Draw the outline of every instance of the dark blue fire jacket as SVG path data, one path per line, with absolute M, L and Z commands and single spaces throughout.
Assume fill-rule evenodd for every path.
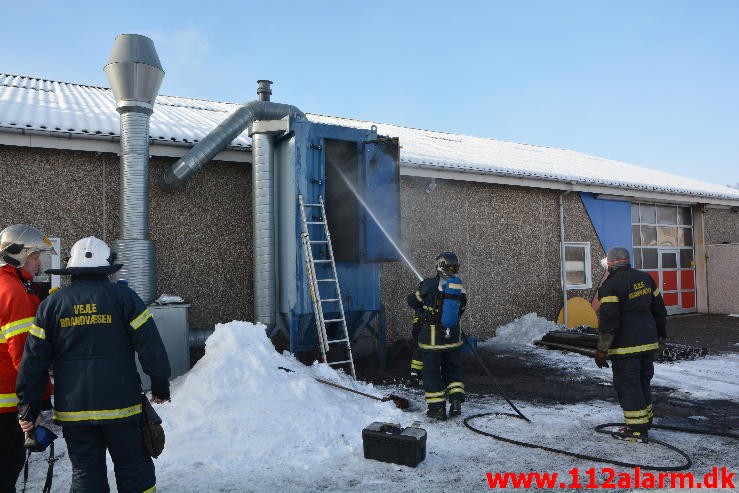
M 622 356 L 649 351 L 658 350 L 658 337 L 666 337 L 666 311 L 661 294 L 650 275 L 642 271 L 627 267 L 623 267 L 612 273 L 598 291 L 601 304 L 599 314 L 599 330 L 602 334 L 613 335 L 613 340 L 608 350 L 608 356 Z
M 151 313 L 137 294 L 127 286 L 110 282 L 106 275 L 98 274 L 93 267 L 89 273 L 74 276 L 70 285 L 50 295 L 41 305 L 27 340 L 17 382 L 17 393 L 20 401 L 36 409 L 44 389 L 48 369 L 53 364 L 55 385 L 54 420 L 63 425 L 105 423 L 138 419 L 141 412 L 140 381 L 135 362 L 134 351 L 138 354 L 144 372 L 151 377 L 152 393 L 161 398 L 169 398 L 169 385 L 170 367 L 167 354 Z
M 421 281 L 417 290 L 407 296 L 408 307 L 421 312 L 421 326 L 418 338 L 418 345 L 421 350 L 428 351 L 448 351 L 460 347 L 463 343 L 460 324 L 449 328 L 449 336 L 446 335 L 446 328 L 442 327 L 440 321 L 440 311 L 442 294 L 439 290 L 440 279 L 437 277 L 427 278 Z M 467 294 L 461 294 L 460 316 L 464 311 L 467 301 Z

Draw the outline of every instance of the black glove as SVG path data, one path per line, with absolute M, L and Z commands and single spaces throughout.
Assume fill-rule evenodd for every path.
M 155 378 L 151 378 L 151 388 L 152 396 L 164 400 L 170 400 L 170 395 L 169 382 L 165 379 Z
M 17 407 L 18 411 L 18 419 L 21 420 L 33 423 L 35 422 L 40 413 L 40 410 L 35 408 L 30 404 L 26 403 L 19 403 Z
M 598 350 L 595 354 L 595 361 L 596 365 L 600 368 L 609 368 L 609 366 L 607 360 L 607 352 Z

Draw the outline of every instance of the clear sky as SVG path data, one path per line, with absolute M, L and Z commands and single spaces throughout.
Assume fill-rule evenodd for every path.
M 739 185 L 739 0 L 553 0 L 405 1 L 401 0 L 165 1 L 76 2 L 7 0 L 0 11 L 0 71 L 70 82 L 108 86 L 102 70 L 116 34 L 137 33 L 153 38 L 166 74 L 160 93 L 242 103 L 256 98 L 256 79 L 274 80 L 272 100 L 292 104 L 308 112 L 569 149 L 725 185 Z

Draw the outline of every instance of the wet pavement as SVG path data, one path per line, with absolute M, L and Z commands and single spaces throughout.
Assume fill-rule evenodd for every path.
M 571 404 L 596 400 L 603 400 L 618 405 L 613 388 L 596 377 L 578 371 L 575 362 L 572 368 L 553 367 L 543 359 L 532 357 L 526 353 L 500 352 L 487 348 L 479 348 L 477 354 L 494 378 L 494 382 L 488 377 L 475 356 L 463 354 L 462 363 L 466 391 L 470 394 L 499 395 L 501 391 L 514 402 L 526 402 L 543 405 Z M 739 317 L 710 315 L 674 316 L 668 319 L 668 342 L 707 348 L 713 354 L 724 352 L 739 352 Z M 662 424 L 680 426 L 691 422 L 688 417 L 699 415 L 708 418 L 703 423 L 707 429 L 730 430 L 739 431 L 739 403 L 725 400 L 691 400 L 675 397 L 674 389 L 653 386 L 655 409 L 659 410 Z M 388 366 L 381 372 L 370 358 L 357 362 L 358 378 L 379 383 L 408 385 L 408 364 L 410 357 L 410 342 L 399 342 L 388 351 Z

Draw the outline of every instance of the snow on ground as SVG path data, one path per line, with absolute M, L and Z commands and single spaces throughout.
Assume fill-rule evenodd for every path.
M 241 321 L 218 326 L 207 342 L 206 355 L 187 373 L 172 383 L 172 402 L 156 406 L 164 421 L 168 441 L 163 455 L 156 460 L 158 492 L 173 492 L 412 491 L 476 491 L 489 489 L 485 472 L 557 472 L 570 482 L 568 471 L 579 466 L 581 483 L 589 481 L 585 469 L 611 467 L 618 473 L 632 470 L 515 445 L 470 432 L 459 419 L 434 424 L 425 419 L 422 391 L 400 387 L 376 387 L 352 380 L 325 365 L 302 366 L 288 354 L 277 354 L 262 327 Z M 599 401 L 572 405 L 543 406 L 526 403 L 516 403 L 532 424 L 507 416 L 484 416 L 471 421 L 475 427 L 501 436 L 599 457 L 653 465 L 675 465 L 683 461 L 677 454 L 658 446 L 620 442 L 592 431 L 596 424 L 621 420 L 620 408 L 612 403 Z M 413 468 L 363 459 L 361 430 L 374 421 L 392 422 L 407 426 L 417 419 L 428 433 L 426 460 Z M 521 350 L 537 354 L 554 365 L 591 370 L 588 358 L 535 349 L 530 343 L 548 330 L 551 323 L 531 314 L 498 329 L 498 337 L 482 345 L 512 350 L 514 339 L 527 345 Z M 652 434 L 689 452 L 695 463 L 690 470 L 703 475 L 716 465 L 737 470 L 736 440 L 659 431 Z M 679 388 L 708 391 L 713 384 L 736 397 L 736 364 L 709 360 L 676 363 L 666 374 L 680 377 Z M 333 381 L 378 396 L 394 393 L 411 398 L 414 410 L 402 412 L 389 403 L 371 400 L 318 383 L 313 376 Z M 493 412 L 511 412 L 504 401 L 495 396 L 469 395 L 462 416 Z M 63 439 L 57 440 L 57 454 L 64 457 L 56 464 L 53 491 L 69 491 L 71 471 Z M 33 454 L 28 491 L 39 491 L 45 475 L 44 454 Z M 114 492 L 115 482 L 111 464 L 108 477 Z M 709 363 L 710 370 L 699 369 L 701 361 Z M 679 382 L 660 376 L 668 386 Z M 280 366 L 296 370 L 283 372 Z M 658 365 L 659 376 L 665 365 Z

